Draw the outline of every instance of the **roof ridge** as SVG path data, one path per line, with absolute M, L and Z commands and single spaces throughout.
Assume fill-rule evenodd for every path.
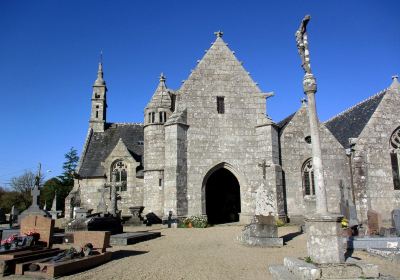
M 386 88 L 369 97 L 368 98 L 361 101 L 347 109 L 335 115 L 329 119 L 322 123 L 324 124 L 328 123 L 341 116 L 352 111 L 353 110 L 357 107 L 370 100 L 375 98 L 389 90 L 389 88 Z
M 145 125 L 143 123 L 133 122 L 114 122 L 112 123 L 108 123 L 110 126 L 115 125 L 119 126 L 132 125 L 136 125 L 141 126 Z

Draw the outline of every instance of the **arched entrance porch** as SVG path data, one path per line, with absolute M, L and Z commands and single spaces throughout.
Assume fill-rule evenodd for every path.
M 239 221 L 239 214 L 241 210 L 240 185 L 238 180 L 234 174 L 222 164 L 210 170 L 205 177 L 203 187 L 204 188 L 203 193 L 205 201 L 205 214 L 206 212 L 209 224 L 219 224 Z

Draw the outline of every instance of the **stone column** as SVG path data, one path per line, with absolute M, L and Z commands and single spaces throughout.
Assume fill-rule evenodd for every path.
M 312 73 L 306 73 L 303 80 L 303 85 L 304 91 L 307 96 L 308 100 L 308 111 L 310 127 L 312 150 L 313 162 L 313 166 L 316 189 L 315 188 L 316 198 L 316 210 L 318 214 L 325 215 L 328 213 L 327 204 L 326 191 L 323 174 L 322 157 L 320 141 L 319 128 L 319 123 L 317 115 L 315 98 L 315 94 L 317 90 L 317 86 L 316 81 Z
M 342 243 L 341 232 L 341 221 L 343 217 L 340 215 L 333 215 L 328 213 L 326 191 L 323 174 L 322 156 L 319 131 L 319 121 L 317 115 L 315 96 L 317 89 L 317 85 L 314 76 L 310 73 L 306 73 L 303 80 L 303 87 L 308 99 L 308 110 L 312 147 L 313 165 L 316 189 L 316 214 L 306 217 L 307 239 L 307 246 L 308 254 L 315 263 L 339 263 L 344 262 L 344 247 Z

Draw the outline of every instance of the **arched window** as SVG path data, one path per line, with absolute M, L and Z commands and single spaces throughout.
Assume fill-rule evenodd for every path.
M 390 140 L 390 146 L 391 154 L 390 152 L 391 161 L 392 173 L 394 188 L 396 190 L 400 190 L 399 162 L 400 148 L 400 128 L 399 126 L 392 134 Z
M 315 188 L 314 175 L 312 163 L 312 158 L 308 158 L 310 159 L 306 160 L 302 167 L 302 175 L 303 191 L 305 196 L 308 195 L 315 195 Z
M 127 189 L 127 164 L 122 160 L 117 160 L 112 166 L 111 173 L 112 182 L 117 183 L 116 191 L 126 191 Z

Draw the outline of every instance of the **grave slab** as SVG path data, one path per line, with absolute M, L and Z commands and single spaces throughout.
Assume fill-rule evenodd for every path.
M 121 246 L 133 244 L 153 239 L 161 236 L 161 232 L 127 232 L 129 233 L 124 233 L 120 234 L 112 235 L 110 239 L 110 244 L 113 245 Z
M 347 239 L 347 248 L 350 249 L 358 250 L 362 250 L 370 248 L 378 249 L 395 248 L 400 248 L 400 237 L 350 237 L 348 238 Z

